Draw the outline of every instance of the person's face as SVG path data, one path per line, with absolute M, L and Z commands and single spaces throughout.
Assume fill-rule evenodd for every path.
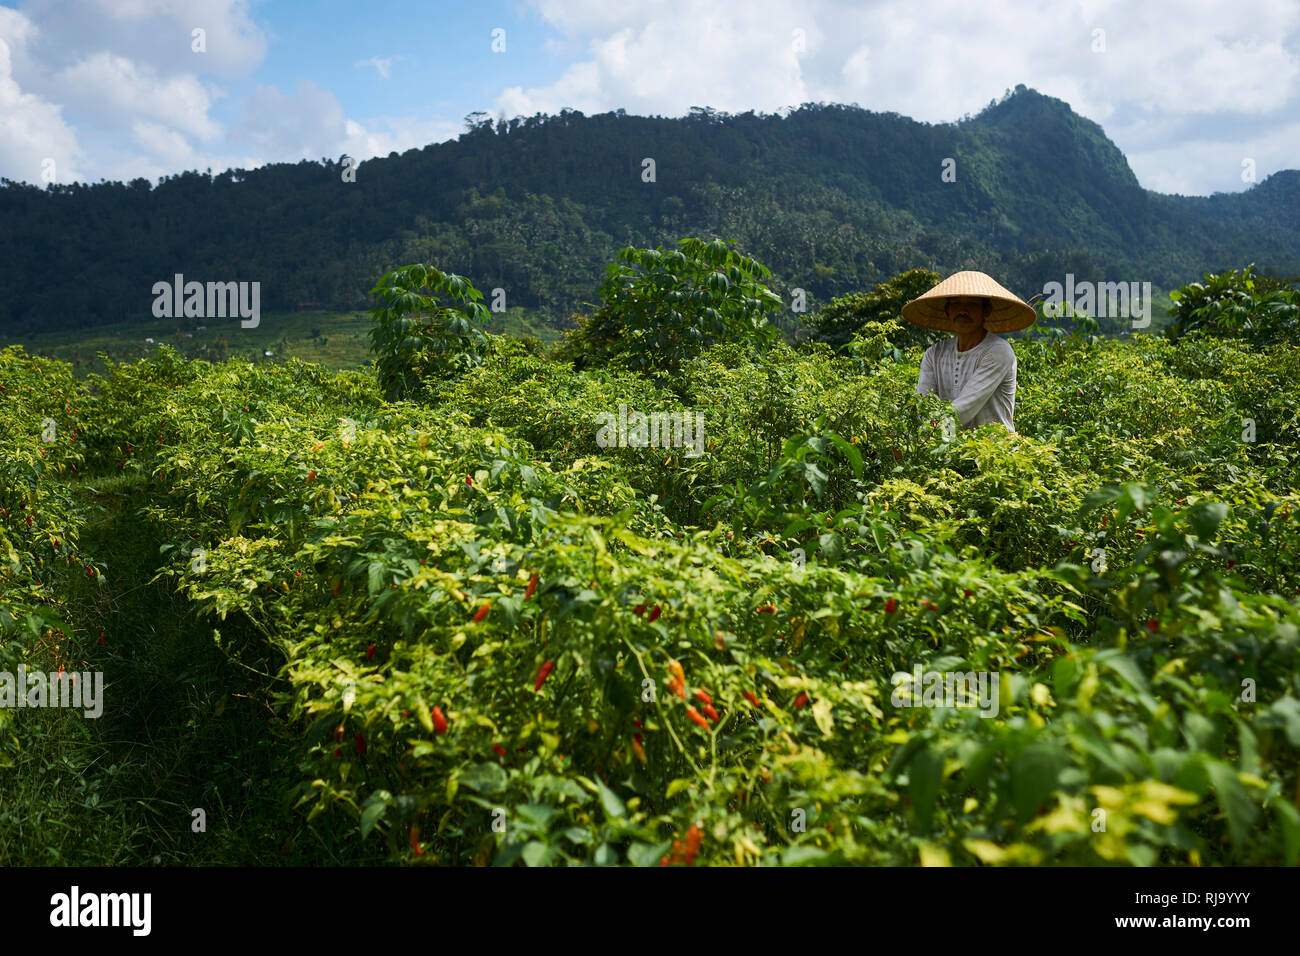
M 985 315 L 983 300 L 975 297 L 950 297 L 946 303 L 946 312 L 950 320 L 955 323 L 958 333 L 966 333 L 978 331 L 983 325 Z

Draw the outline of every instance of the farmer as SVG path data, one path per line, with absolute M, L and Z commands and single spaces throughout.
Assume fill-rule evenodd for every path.
M 971 429 L 996 421 L 1014 433 L 1014 408 L 1018 363 L 1010 344 L 998 334 L 1027 328 L 1037 317 L 1035 310 L 984 273 L 966 270 L 953 275 L 902 307 L 902 316 L 913 324 L 956 334 L 929 347 L 923 355 L 916 394 L 933 393 L 954 405 L 962 429 Z

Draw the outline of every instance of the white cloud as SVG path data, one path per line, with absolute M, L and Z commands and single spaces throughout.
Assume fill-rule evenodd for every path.
M 493 110 L 510 117 L 573 108 L 592 113 L 622 108 L 638 114 L 683 115 L 694 105 L 730 112 L 779 112 L 806 102 L 844 102 L 936 123 L 953 121 L 1024 82 L 1105 126 L 1147 188 L 1197 193 L 1233 188 L 1242 156 L 1256 157 L 1260 178 L 1296 162 L 1296 105 L 1300 97 L 1300 4 L 1293 0 L 1253 0 L 1246 17 L 1240 4 L 1221 0 L 1078 0 L 1070 5 L 1014 0 L 985 5 L 955 0 L 758 0 L 740 6 L 715 0 L 649 0 L 629 5 L 600 0 L 532 0 L 528 8 L 549 28 L 539 45 L 565 64 L 549 83 L 502 83 Z M 328 89 L 305 80 L 292 87 L 260 84 L 237 102 L 241 118 L 227 125 L 218 79 L 247 80 L 268 54 L 269 30 L 254 21 L 252 0 L 24 0 L 22 13 L 0 5 L 0 38 L 8 45 L 0 64 L 0 175 L 39 182 L 41 158 L 56 157 L 61 181 L 77 176 L 121 178 L 125 171 L 224 167 L 240 156 L 239 164 L 349 155 L 362 159 L 454 137 L 460 124 L 407 117 L 356 117 Z M 401 56 L 394 54 L 355 61 L 385 80 Z M 191 50 L 193 29 L 205 30 L 206 53 Z M 1105 52 L 1093 52 L 1094 30 L 1104 30 Z M 520 47 L 514 42 L 500 62 L 508 66 Z
M 1209 128 L 1200 135 L 1188 134 L 1172 144 L 1151 147 L 1129 155 L 1130 164 L 1141 182 L 1148 188 L 1159 192 L 1199 195 L 1215 192 L 1234 192 L 1245 188 L 1251 184 L 1242 180 L 1244 160 L 1253 160 L 1255 181 L 1262 181 L 1273 171 L 1295 167 L 1300 136 L 1300 121 L 1275 126 L 1265 133 L 1244 138 L 1225 138 Z
M 244 118 L 231 130 L 233 140 L 249 144 L 269 161 L 335 158 L 345 154 L 359 161 L 410 149 L 455 136 L 460 126 L 447 121 L 425 121 L 383 116 L 370 121 L 371 129 L 347 117 L 333 93 L 310 81 L 300 81 L 294 94 L 285 93 L 273 86 L 259 86 L 246 101 Z
M 641 114 L 682 115 L 695 104 L 730 112 L 775 111 L 805 102 L 846 102 L 940 124 L 977 111 L 1020 82 L 1068 102 L 1077 113 L 1102 124 L 1118 114 L 1147 119 L 1229 115 L 1250 118 L 1259 134 L 1271 138 L 1300 98 L 1300 5 L 1293 0 L 1254 0 L 1246 17 L 1239 4 L 1217 0 L 1175 0 L 1137 4 L 1095 0 L 1073 4 L 1045 4 L 1038 0 L 1001 0 L 996 4 L 973 4 L 966 0 L 757 0 L 744 6 L 695 0 L 665 0 L 627 5 L 598 0 L 534 0 L 533 10 L 571 46 L 585 37 L 586 52 L 549 85 L 501 89 L 495 107 L 509 116 L 574 108 L 590 113 L 622 108 Z M 1192 193 L 1215 189 L 1207 160 L 1190 160 L 1183 173 L 1159 174 L 1145 185 L 1176 182 Z M 1122 148 L 1143 138 L 1135 118 L 1107 131 Z M 1145 152 L 1139 177 L 1171 158 Z M 1094 30 L 1104 31 L 1104 52 L 1094 52 Z M 806 50 L 794 51 L 793 31 L 801 29 Z M 1289 157 L 1277 156 L 1283 166 L 1295 164 L 1295 140 Z
M 155 156 L 165 159 L 173 169 L 189 168 L 194 156 L 194 150 L 182 134 L 174 130 L 158 124 L 138 120 L 133 123 L 132 129 L 133 139 L 142 147 Z
M 391 68 L 394 62 L 402 58 L 399 56 L 385 58 L 373 57 L 355 62 L 355 66 L 359 67 L 364 66 L 373 66 L 379 76 L 383 79 L 388 79 L 390 76 Z
M 148 64 L 162 74 L 195 74 L 234 77 L 246 75 L 263 61 L 267 50 L 267 35 L 252 19 L 249 0 L 29 0 L 24 5 L 29 17 L 42 28 L 47 40 L 42 55 L 52 70 L 62 69 L 88 53 L 106 50 L 139 64 Z M 192 35 L 195 28 L 204 30 L 206 52 L 194 53 Z
M 196 77 L 188 75 L 159 76 L 153 68 L 101 51 L 57 73 L 52 85 L 64 102 L 70 102 L 103 118 L 119 121 L 145 119 L 165 123 L 173 128 L 203 139 L 211 139 L 219 133 L 219 126 L 207 115 L 213 101 L 206 88 Z
M 64 120 L 60 108 L 36 95 L 24 92 L 13 76 L 14 53 L 24 48 L 36 32 L 31 22 L 20 13 L 0 6 L 0 176 L 34 183 L 75 181 L 82 178 L 78 168 L 84 157 L 75 132 Z

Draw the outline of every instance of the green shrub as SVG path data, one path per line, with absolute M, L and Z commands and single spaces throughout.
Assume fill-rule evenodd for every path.
M 734 251 L 726 241 L 689 238 L 679 241 L 677 250 L 623 248 L 609 268 L 599 290 L 603 305 L 572 334 L 562 355 L 582 363 L 614 361 L 641 372 L 671 372 L 712 344 L 724 342 L 768 342 L 776 335 L 764 315 L 781 304 L 780 299 L 762 283 L 772 274 L 765 266 Z
M 479 302 L 483 295 L 467 279 L 420 264 L 414 264 L 386 273 L 371 291 L 379 301 L 370 311 L 373 324 L 369 336 L 379 382 L 385 396 L 390 400 L 417 395 L 425 378 L 441 379 L 458 375 L 481 361 L 480 350 L 486 340 L 480 326 L 486 321 L 487 311 Z

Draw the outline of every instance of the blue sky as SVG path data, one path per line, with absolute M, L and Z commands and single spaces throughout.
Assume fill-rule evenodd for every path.
M 502 88 L 509 85 L 540 86 L 562 73 L 568 59 L 546 49 L 553 32 L 535 13 L 522 4 L 496 2 L 415 4 L 393 0 L 313 3 L 295 2 L 258 3 L 252 9 L 254 19 L 267 25 L 267 57 L 253 79 L 291 90 L 303 78 L 335 92 L 350 113 L 365 117 L 390 115 L 422 120 L 437 118 L 457 122 L 472 110 L 491 110 Z M 491 51 L 493 29 L 505 29 L 505 55 Z
M 12 0 L 0 4 L 0 177 L 31 182 L 151 179 L 189 169 L 218 169 L 350 155 L 360 160 L 455 137 L 475 109 L 502 116 L 575 109 L 675 116 L 704 105 L 728 112 L 775 112 L 807 102 L 843 102 L 939 124 L 976 112 L 1020 82 L 1063 100 L 1105 129 L 1148 189 L 1189 194 L 1238 191 L 1280 169 L 1300 167 L 1300 1 L 1290 0 L 1082 0 L 748 0 L 743 4 L 705 0 L 526 0 L 466 3 L 328 0 Z M 191 49 L 194 28 L 204 29 L 204 52 Z M 493 30 L 503 30 L 504 51 L 493 51 Z

